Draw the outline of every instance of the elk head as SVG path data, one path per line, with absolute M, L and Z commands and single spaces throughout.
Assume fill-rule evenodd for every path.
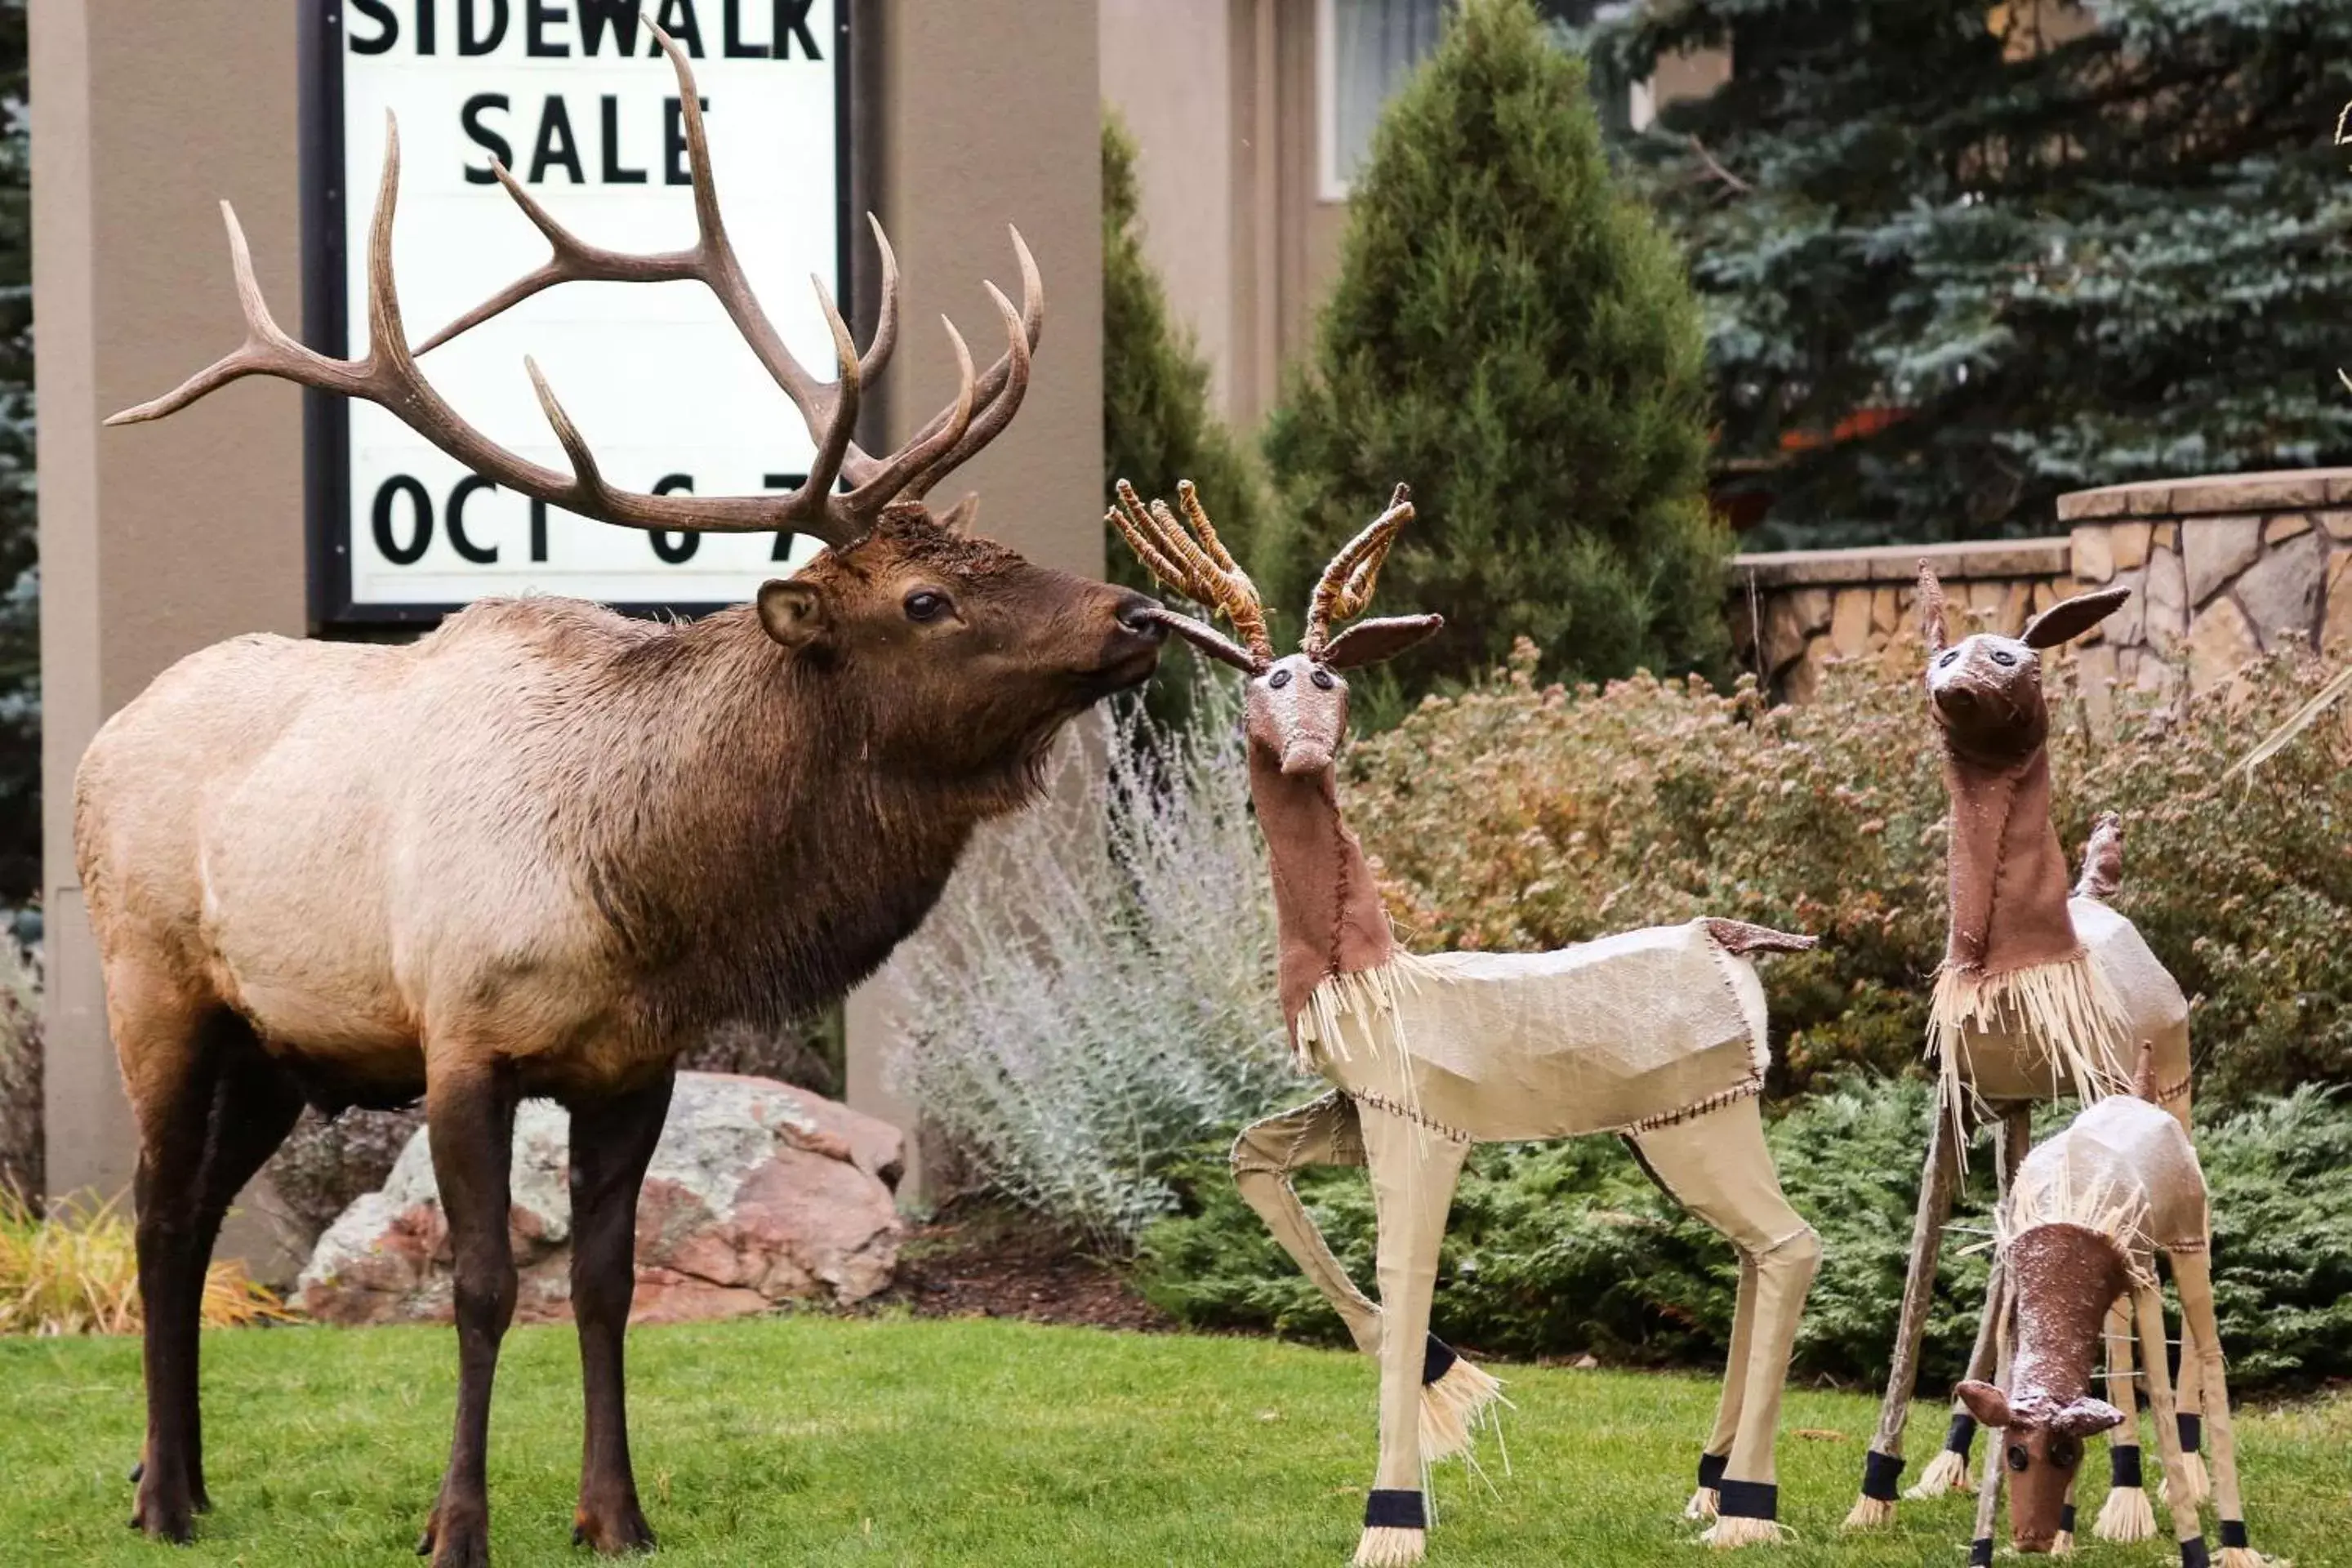
M 2015 639 L 1990 632 L 1974 634 L 1948 647 L 1944 597 L 1931 566 L 1921 561 L 1918 596 L 1923 637 L 1929 653 L 1927 684 L 1932 712 L 1953 750 L 1979 761 L 2002 764 L 2023 759 L 2044 742 L 2048 731 L 2048 712 L 2042 685 L 2039 651 L 2058 647 L 2089 631 L 2129 598 L 2128 588 L 2114 588 L 2065 599 L 2031 620 Z
M 1296 653 L 1276 657 L 1256 587 L 1223 547 L 1189 480 L 1178 485 L 1181 520 L 1161 500 L 1144 506 L 1130 485 L 1121 479 L 1109 518 L 1156 579 L 1173 591 L 1225 616 L 1241 640 L 1230 640 L 1202 621 L 1155 607 L 1154 618 L 1207 655 L 1246 675 L 1244 725 L 1253 751 L 1289 775 L 1313 774 L 1330 768 L 1348 730 L 1348 689 L 1343 672 L 1393 658 L 1440 631 L 1444 618 L 1431 614 L 1361 620 L 1333 637 L 1333 624 L 1360 616 L 1370 604 L 1381 567 L 1399 530 L 1414 516 L 1406 485 L 1398 484 L 1389 507 L 1342 549 L 1327 566 L 1310 597 L 1306 632 Z
M 342 361 L 307 349 L 276 325 L 255 279 L 246 241 L 232 208 L 222 203 L 247 332 L 244 344 L 163 396 L 112 416 L 110 425 L 161 418 L 246 375 L 267 374 L 382 405 L 475 474 L 585 518 L 647 531 L 808 532 L 832 547 L 793 579 L 767 582 L 758 597 L 757 624 L 806 668 L 863 670 L 862 685 L 891 695 L 866 705 L 889 727 L 881 739 L 943 771 L 986 763 L 961 748 L 1025 750 L 1096 699 L 1149 678 L 1166 631 L 1148 597 L 1034 565 L 1007 548 L 966 534 L 973 498 L 935 518 L 922 498 L 1006 427 L 1024 396 L 1045 311 L 1041 279 L 1018 230 L 1011 234 L 1024 284 L 1021 308 L 986 284 L 1007 333 L 1007 351 L 982 374 L 952 321 L 941 319 L 960 372 L 958 395 L 893 453 L 868 455 L 852 437 L 865 386 L 886 366 L 898 337 L 898 264 L 880 224 L 869 218 L 880 261 L 879 310 L 874 337 L 862 354 L 821 279 L 812 279 L 836 350 L 837 378 L 821 383 L 792 355 L 751 289 L 722 222 L 694 79 L 685 52 L 655 26 L 678 82 L 698 226 L 697 243 L 681 250 L 637 255 L 588 244 L 563 226 L 499 163 L 493 173 L 551 247 L 550 259 L 411 349 L 402 319 L 390 243 L 400 174 L 397 127 L 388 120 L 385 158 L 369 244 L 369 355 Z M 641 493 L 612 486 L 534 362 L 524 364 L 572 472 L 549 469 L 500 447 L 457 413 L 421 374 L 419 357 L 550 287 L 574 281 L 657 282 L 702 282 L 802 416 L 816 447 L 806 479 L 791 492 L 730 497 Z

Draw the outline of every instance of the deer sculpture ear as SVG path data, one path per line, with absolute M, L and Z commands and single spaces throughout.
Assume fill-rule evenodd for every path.
M 763 628 L 774 641 L 789 649 L 800 650 L 819 639 L 829 627 L 829 619 L 820 590 L 803 580 L 778 579 L 766 582 L 758 595 L 757 610 Z
M 1381 662 L 1406 651 L 1441 631 L 1444 623 L 1441 615 L 1424 615 L 1375 618 L 1356 623 L 1328 645 L 1321 661 L 1331 669 L 1343 671 Z
M 1916 596 L 1923 640 L 1931 654 L 1939 651 L 1945 647 L 1948 636 L 1945 615 L 1945 601 L 1939 583 L 1927 560 L 1923 557 L 1919 563 Z
M 1248 675 L 1255 675 L 1264 668 L 1263 661 L 1203 622 L 1161 608 L 1156 607 L 1146 613 L 1207 657 L 1226 664 Z
M 2057 647 L 2082 635 L 2119 608 L 2131 595 L 2128 587 L 2116 587 L 2063 600 L 2030 621 L 2022 630 L 2021 640 L 2038 650 Z
M 1995 1385 L 1977 1380 L 1968 1380 L 1959 1384 L 1955 1391 L 1957 1396 L 1981 1426 L 1995 1429 L 2007 1428 L 2012 1422 L 2012 1413 L 2006 1394 Z
M 2124 1424 L 2122 1411 L 2102 1400 L 2084 1395 L 2074 1400 L 2058 1412 L 2049 1425 L 2053 1433 L 2083 1439 Z

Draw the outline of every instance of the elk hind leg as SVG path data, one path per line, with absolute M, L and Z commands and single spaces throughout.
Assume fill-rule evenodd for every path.
M 510 1074 L 499 1066 L 435 1058 L 429 1050 L 426 1124 L 437 1185 L 449 1230 L 454 1267 L 454 1310 L 459 1353 L 457 1404 L 447 1469 L 418 1550 L 436 1568 L 488 1568 L 488 1542 L 486 1458 L 490 1399 L 500 1342 L 513 1315 L 518 1287 L 509 1232 L 511 1144 L 517 1098 Z
M 1702 1539 L 1714 1547 L 1729 1547 L 1780 1541 L 1774 1450 L 1788 1365 L 1804 1303 L 1821 1258 L 1820 1238 L 1783 1197 L 1762 1127 L 1759 1101 L 1750 1098 L 1634 1138 L 1645 1166 L 1667 1194 L 1728 1239 L 1756 1277 L 1748 1343 L 1742 1363 L 1727 1370 L 1724 1405 L 1733 1412 L 1734 1434 L 1718 1485 L 1718 1518 Z
M 1433 1290 L 1447 1215 L 1469 1145 L 1384 1112 L 1372 1111 L 1360 1121 L 1378 1219 L 1378 1271 L 1383 1330 L 1380 1350 L 1380 1458 L 1355 1558 L 1356 1568 L 1381 1568 L 1420 1562 L 1424 1555 L 1428 1514 L 1423 1485 L 1423 1384 Z
M 638 1194 L 667 1113 L 675 1075 L 665 1069 L 656 1081 L 609 1101 L 572 1111 L 570 1147 L 570 1185 L 572 1222 L 572 1293 L 581 1355 L 585 1411 L 583 1468 L 572 1540 L 607 1554 L 648 1548 L 656 1539 L 643 1514 L 634 1479 L 626 1424 L 624 1361 L 625 1338 L 634 1290 L 634 1247 Z

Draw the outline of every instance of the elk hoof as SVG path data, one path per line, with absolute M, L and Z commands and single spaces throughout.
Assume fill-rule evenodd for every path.
M 173 1544 L 189 1544 L 193 1539 L 192 1507 L 184 1493 L 176 1499 L 162 1496 L 160 1489 L 150 1489 L 143 1485 L 129 1523 L 131 1529 L 142 1531 L 151 1539 Z
M 656 1546 L 656 1536 L 644 1516 L 635 1498 L 631 1494 L 614 1504 L 594 1504 L 583 1500 L 576 1510 L 572 1539 L 573 1546 L 588 1545 L 600 1554 L 614 1555 L 649 1551 Z
M 486 1510 L 459 1510 L 444 1505 L 436 1508 L 416 1546 L 416 1555 L 430 1558 L 433 1568 L 488 1568 L 489 1558 Z

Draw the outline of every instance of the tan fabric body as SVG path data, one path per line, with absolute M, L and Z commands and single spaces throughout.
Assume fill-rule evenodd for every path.
M 2210 1227 L 2206 1185 L 2190 1140 L 2171 1114 L 2145 1100 L 2129 1095 L 2110 1097 L 2084 1110 L 2066 1130 L 2030 1152 L 2014 1180 L 2002 1226 L 2006 1237 L 2042 1224 L 2073 1224 L 2101 1231 L 2126 1244 L 2137 1268 L 2147 1279 L 2150 1247 L 2174 1253 L 2203 1249 Z
M 1325 984 L 1296 1026 L 1324 1076 L 1360 1102 L 1391 1109 L 1423 1124 L 1484 1141 L 1520 1141 L 1638 1129 L 1760 1091 L 1768 1062 L 1761 989 L 1749 965 L 1721 952 L 1700 921 L 1636 931 L 1549 953 L 1400 955 L 1386 967 L 1383 987 L 1350 975 Z

